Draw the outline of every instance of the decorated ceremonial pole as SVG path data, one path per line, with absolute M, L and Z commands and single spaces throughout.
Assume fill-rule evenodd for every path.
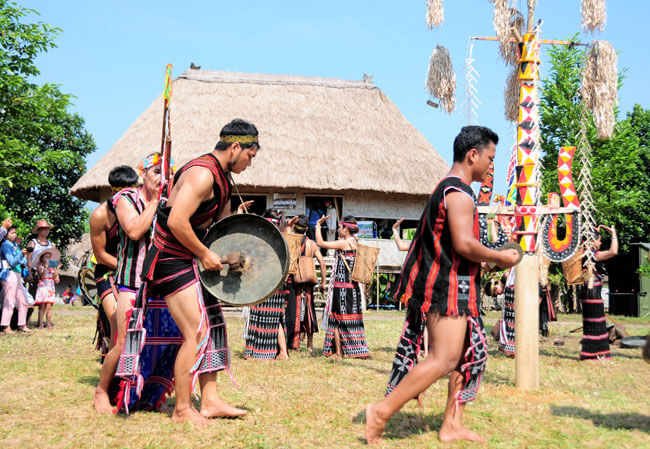
M 515 212 L 517 242 L 525 253 L 522 260 L 515 268 L 515 386 L 525 390 L 538 388 L 539 383 L 539 354 L 538 331 L 539 312 L 538 305 L 538 259 L 536 255 L 538 220 L 537 210 L 539 195 L 539 171 L 537 166 L 539 158 L 539 101 L 538 92 L 540 43 L 537 36 L 539 31 L 529 21 L 528 30 L 519 44 L 519 53 L 518 78 L 520 82 L 519 108 L 517 132 L 517 151 L 516 182 L 517 200 Z

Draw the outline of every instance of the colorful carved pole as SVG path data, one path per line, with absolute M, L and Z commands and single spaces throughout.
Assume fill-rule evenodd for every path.
M 543 222 L 541 235 L 543 252 L 550 261 L 557 262 L 565 262 L 574 256 L 580 245 L 580 223 L 579 212 L 580 204 L 574 184 L 572 173 L 572 164 L 575 151 L 575 147 L 562 147 L 558 156 L 558 180 L 564 206 L 575 212 L 565 214 L 565 235 L 563 239 L 558 238 L 558 229 L 559 214 L 551 214 L 546 216 Z M 551 193 L 548 202 L 550 209 L 559 207 L 559 198 L 556 193 Z
M 537 38 L 537 30 L 525 34 L 519 45 L 519 56 L 518 77 L 520 81 L 520 98 L 517 134 L 517 164 L 515 173 L 516 179 L 517 201 L 515 212 L 517 242 L 525 252 L 521 262 L 515 268 L 515 334 L 516 347 L 515 360 L 515 387 L 526 390 L 535 389 L 539 386 L 539 345 L 537 332 L 539 319 L 538 300 L 538 284 L 539 280 L 538 259 L 535 255 L 538 217 L 537 210 L 539 185 L 538 180 L 539 138 L 539 115 L 538 102 L 539 60 L 540 43 Z

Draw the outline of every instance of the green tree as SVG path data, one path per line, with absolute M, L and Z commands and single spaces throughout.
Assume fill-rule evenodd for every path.
M 629 243 L 647 240 L 650 233 L 650 145 L 650 113 L 637 104 L 625 120 L 617 121 L 612 138 L 598 140 L 591 113 L 587 114 L 587 134 L 592 150 L 592 181 L 597 223 L 616 226 L 623 251 L 628 248 Z M 582 110 L 580 91 L 581 73 L 584 52 L 580 47 L 554 46 L 549 50 L 550 68 L 548 75 L 543 81 L 540 105 L 541 115 L 543 194 L 559 190 L 557 171 L 558 152 L 561 146 L 577 146 Z M 573 175 L 577 185 L 577 175 L 580 170 L 580 165 L 576 158 L 573 165 Z M 622 74 L 619 78 L 619 88 L 623 79 Z
M 41 53 L 55 47 L 54 40 L 61 30 L 41 22 L 31 23 L 28 16 L 38 13 L 32 10 L 23 8 L 6 0 L 0 0 L 0 214 L 11 216 L 18 226 L 20 236 L 30 235 L 32 224 L 39 218 L 47 218 L 55 227 L 51 234 L 52 239 L 63 250 L 71 238 L 78 238 L 82 233 L 88 216 L 83 201 L 69 196 L 69 189 L 85 171 L 85 157 L 96 149 L 93 138 L 84 128 L 84 120 L 79 116 L 68 111 L 71 105 L 71 96 L 61 92 L 56 84 L 36 85 L 32 78 L 40 73 L 34 59 Z

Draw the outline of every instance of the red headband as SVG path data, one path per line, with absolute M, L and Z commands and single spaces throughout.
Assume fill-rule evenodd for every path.
M 340 226 L 357 227 L 357 225 L 356 223 L 352 223 L 340 221 L 339 224 Z

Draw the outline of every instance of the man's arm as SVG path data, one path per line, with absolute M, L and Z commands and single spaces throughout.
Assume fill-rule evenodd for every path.
M 105 225 L 108 219 L 105 202 L 94 210 L 90 217 L 90 236 L 92 249 L 97 262 L 112 269 L 117 269 L 117 258 L 114 256 L 106 252 L 106 240 Z
M 446 202 L 447 214 L 452 241 L 452 245 L 455 251 L 464 258 L 477 263 L 484 262 L 489 262 L 497 264 L 500 268 L 508 268 L 514 265 L 519 258 L 518 252 L 513 249 L 502 251 L 498 251 L 490 249 L 481 244 L 475 237 L 473 233 L 474 219 L 474 204 L 471 197 L 464 192 L 452 191 L 446 194 Z
M 179 186 L 179 190 L 174 193 L 173 203 L 167 223 L 170 230 L 181 244 L 199 258 L 205 269 L 216 271 L 222 269 L 221 259 L 217 254 L 210 251 L 198 238 L 191 227 L 190 218 L 198 208 L 202 201 L 208 198 L 212 191 L 213 181 L 213 174 L 208 170 L 201 167 L 192 167 L 183 174 L 184 178 Z
M 142 213 L 139 215 L 134 206 L 129 200 L 122 196 L 118 200 L 117 206 L 115 207 L 117 220 L 129 239 L 136 241 L 140 240 L 150 228 L 156 212 L 158 204 L 158 199 L 154 198 L 149 202 Z

